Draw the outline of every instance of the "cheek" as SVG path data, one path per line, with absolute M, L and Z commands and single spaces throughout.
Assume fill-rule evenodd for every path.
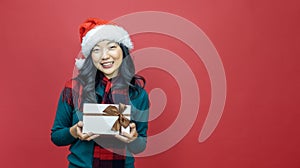
M 93 62 L 96 63 L 100 61 L 100 56 L 95 55 L 91 55 L 92 57 Z
M 116 67 L 119 68 L 120 68 L 120 67 L 122 63 L 122 59 L 120 60 L 116 60 L 115 63 Z
M 119 67 L 121 63 L 122 63 L 123 59 L 122 53 L 119 53 L 114 57 L 115 59 L 114 58 L 115 64 L 116 62 Z
M 123 56 L 122 51 L 120 48 L 119 50 L 117 50 L 113 53 L 113 57 L 115 61 L 118 61 L 122 60 Z
M 98 70 L 99 66 L 100 57 L 98 57 L 94 55 L 92 55 L 92 58 L 94 66 L 97 67 Z

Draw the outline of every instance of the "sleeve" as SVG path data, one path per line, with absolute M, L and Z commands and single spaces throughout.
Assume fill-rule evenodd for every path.
M 64 146 L 68 145 L 72 143 L 76 140 L 71 134 L 69 130 L 72 125 L 73 108 L 71 104 L 63 98 L 67 93 L 68 92 L 70 93 L 71 88 L 65 88 L 62 92 L 59 99 L 57 107 L 56 114 L 54 121 L 53 126 L 51 130 L 51 140 L 55 145 L 60 146 Z
M 128 147 L 129 151 L 135 154 L 140 153 L 145 150 L 147 141 L 148 120 L 149 116 L 149 100 L 147 92 L 143 89 L 142 90 L 138 99 L 132 100 L 133 108 L 132 123 L 133 121 L 136 125 L 137 130 L 138 134 L 138 138 L 134 141 L 128 144 Z

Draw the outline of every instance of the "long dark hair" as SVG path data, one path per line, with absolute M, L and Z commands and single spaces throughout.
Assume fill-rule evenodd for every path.
M 121 43 L 118 45 L 122 48 L 123 58 L 122 63 L 119 68 L 118 82 L 114 85 L 114 89 L 124 89 L 129 88 L 129 91 L 133 92 L 132 96 L 129 98 L 133 99 L 139 95 L 139 89 L 144 87 L 146 83 L 145 78 L 139 75 L 135 74 L 135 67 L 131 56 L 127 47 Z M 90 53 L 81 69 L 80 68 L 78 76 L 74 79 L 76 80 L 82 85 L 81 102 L 82 103 L 96 103 L 97 101 L 95 91 L 96 86 L 100 84 L 104 76 L 103 72 L 100 71 L 94 66 L 92 58 Z

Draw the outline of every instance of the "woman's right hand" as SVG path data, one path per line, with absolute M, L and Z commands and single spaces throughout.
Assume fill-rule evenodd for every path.
M 73 137 L 77 139 L 89 141 L 94 139 L 100 136 L 99 134 L 87 133 L 82 133 L 83 122 L 81 121 L 79 121 L 79 122 L 71 127 L 70 128 L 70 132 Z

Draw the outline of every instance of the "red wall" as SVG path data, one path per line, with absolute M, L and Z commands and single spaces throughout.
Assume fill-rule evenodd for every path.
M 2 115 L 0 125 L 2 129 L 0 141 L 0 161 L 1 167 L 18 167 L 39 168 L 66 167 L 67 163 L 66 156 L 68 152 L 67 147 L 55 147 L 50 140 L 50 131 L 54 118 L 57 100 L 65 81 L 72 77 L 74 61 L 80 48 L 78 30 L 78 25 L 88 17 L 100 17 L 106 19 L 114 19 L 133 12 L 150 11 L 161 11 L 174 14 L 185 18 L 192 22 L 204 31 L 216 48 L 223 63 L 226 76 L 226 102 L 223 114 L 218 125 L 211 136 L 206 141 L 199 143 L 198 138 L 210 105 L 211 93 L 211 84 L 205 65 L 190 48 L 172 37 L 151 33 L 140 34 L 133 37 L 136 47 L 136 51 L 145 47 L 158 47 L 167 49 L 179 55 L 190 67 L 195 75 L 200 91 L 201 102 L 197 117 L 193 126 L 182 140 L 170 149 L 159 154 L 137 159 L 136 163 L 137 167 L 185 167 L 189 165 L 194 168 L 203 167 L 211 168 L 228 167 L 248 168 L 285 167 L 300 167 L 300 127 L 299 122 L 300 114 L 298 109 L 300 80 L 299 76 L 300 34 L 300 2 L 296 0 L 279 1 L 255 0 L 206 0 L 172 1 L 153 0 L 148 2 L 136 0 L 116 1 L 102 1 L 90 0 L 86 1 L 72 0 L 61 1 L 15 0 L 1 0 L 0 5 L 1 30 L 0 46 L 1 52 L 0 71 L 2 80 L 1 85 L 0 109 Z M 165 130 L 175 119 L 178 112 L 180 99 L 179 86 L 175 84 L 176 80 L 167 72 L 152 68 L 141 72 L 148 80 L 147 91 L 159 87 L 164 89 L 168 103 L 163 113 L 157 118 L 150 122 L 149 135 L 153 136 Z M 151 108 L 155 109 L 157 104 L 153 103 Z

